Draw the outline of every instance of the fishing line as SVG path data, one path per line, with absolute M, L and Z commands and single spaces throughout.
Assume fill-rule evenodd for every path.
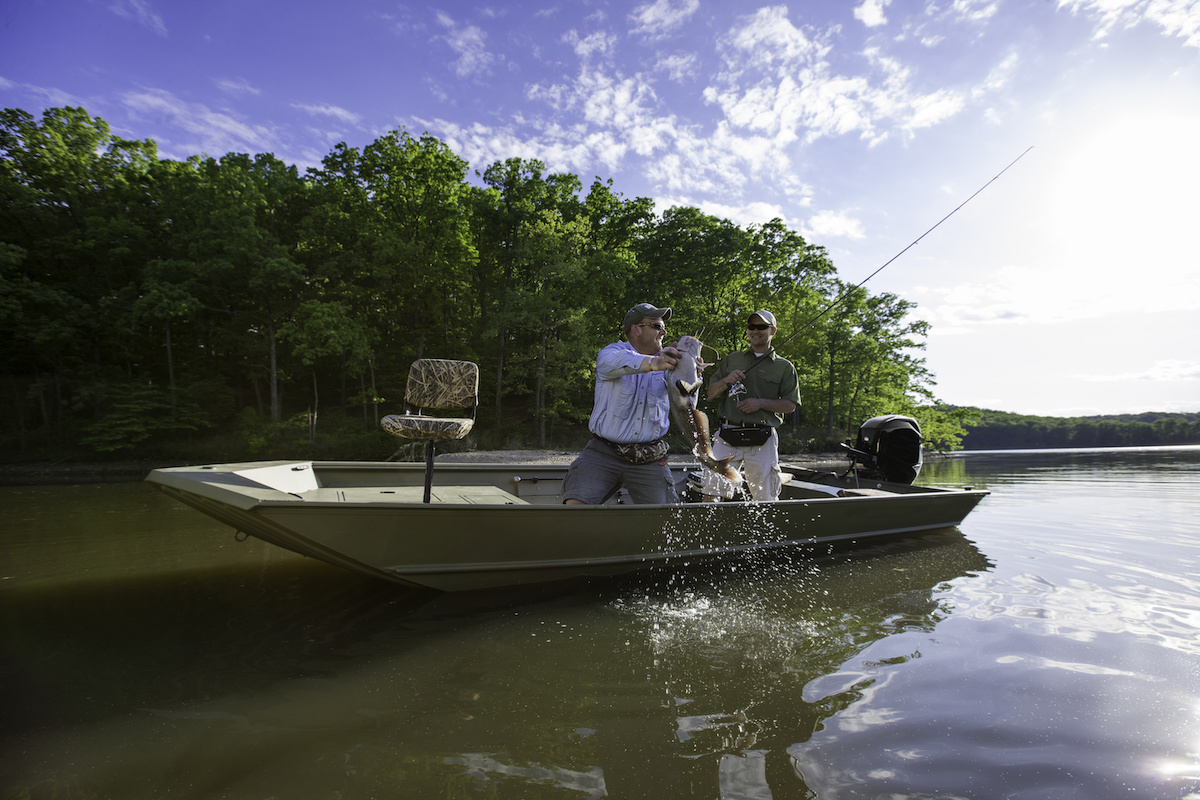
M 791 335 L 775 346 L 777 349 L 785 345 L 836 307 L 855 289 L 859 288 L 905 253 L 942 224 L 999 178 L 1029 152 L 1034 146 L 1030 146 L 992 178 L 920 236 L 860 282 L 847 289 L 831 304 L 818 314 L 807 321 Z

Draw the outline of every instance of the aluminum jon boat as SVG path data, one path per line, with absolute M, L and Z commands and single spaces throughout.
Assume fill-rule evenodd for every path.
M 624 573 L 656 565 L 693 564 L 751 553 L 765 555 L 837 541 L 863 540 L 957 526 L 987 494 L 985 490 L 925 488 L 901 481 L 868 480 L 856 470 L 843 475 L 784 466 L 786 484 L 778 502 L 688 502 L 688 475 L 700 468 L 694 464 L 671 465 L 685 502 L 672 505 L 634 505 L 619 493 L 602 506 L 560 505 L 558 496 L 565 464 L 439 463 L 429 503 L 422 502 L 427 472 L 420 463 L 276 461 L 156 469 L 146 478 L 164 492 L 247 535 L 330 564 L 405 584 L 450 592 Z

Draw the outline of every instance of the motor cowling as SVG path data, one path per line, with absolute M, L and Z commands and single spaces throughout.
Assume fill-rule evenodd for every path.
M 882 474 L 885 480 L 899 483 L 912 484 L 919 474 L 923 462 L 922 439 L 919 423 L 915 419 L 899 415 L 885 415 L 869 419 L 860 426 L 855 446 L 851 448 L 852 458 L 868 470 Z

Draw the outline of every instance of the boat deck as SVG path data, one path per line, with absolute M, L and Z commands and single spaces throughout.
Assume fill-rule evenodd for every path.
M 368 487 L 320 488 L 305 491 L 297 495 L 305 501 L 320 503 L 352 503 L 376 505 L 380 503 L 423 503 L 424 486 L 408 486 L 382 487 L 366 486 Z M 434 504 L 528 505 L 528 501 L 495 486 L 483 485 L 435 485 L 432 489 L 430 502 Z

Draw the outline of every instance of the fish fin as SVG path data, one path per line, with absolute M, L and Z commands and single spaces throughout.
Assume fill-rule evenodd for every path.
M 736 467 L 731 464 L 732 457 L 718 461 L 719 472 L 732 482 L 739 485 L 743 482 L 743 477 Z
M 681 380 L 676 380 L 675 385 L 681 395 L 691 395 L 697 391 L 702 382 L 701 380 L 697 379 L 694 383 L 688 384 Z

